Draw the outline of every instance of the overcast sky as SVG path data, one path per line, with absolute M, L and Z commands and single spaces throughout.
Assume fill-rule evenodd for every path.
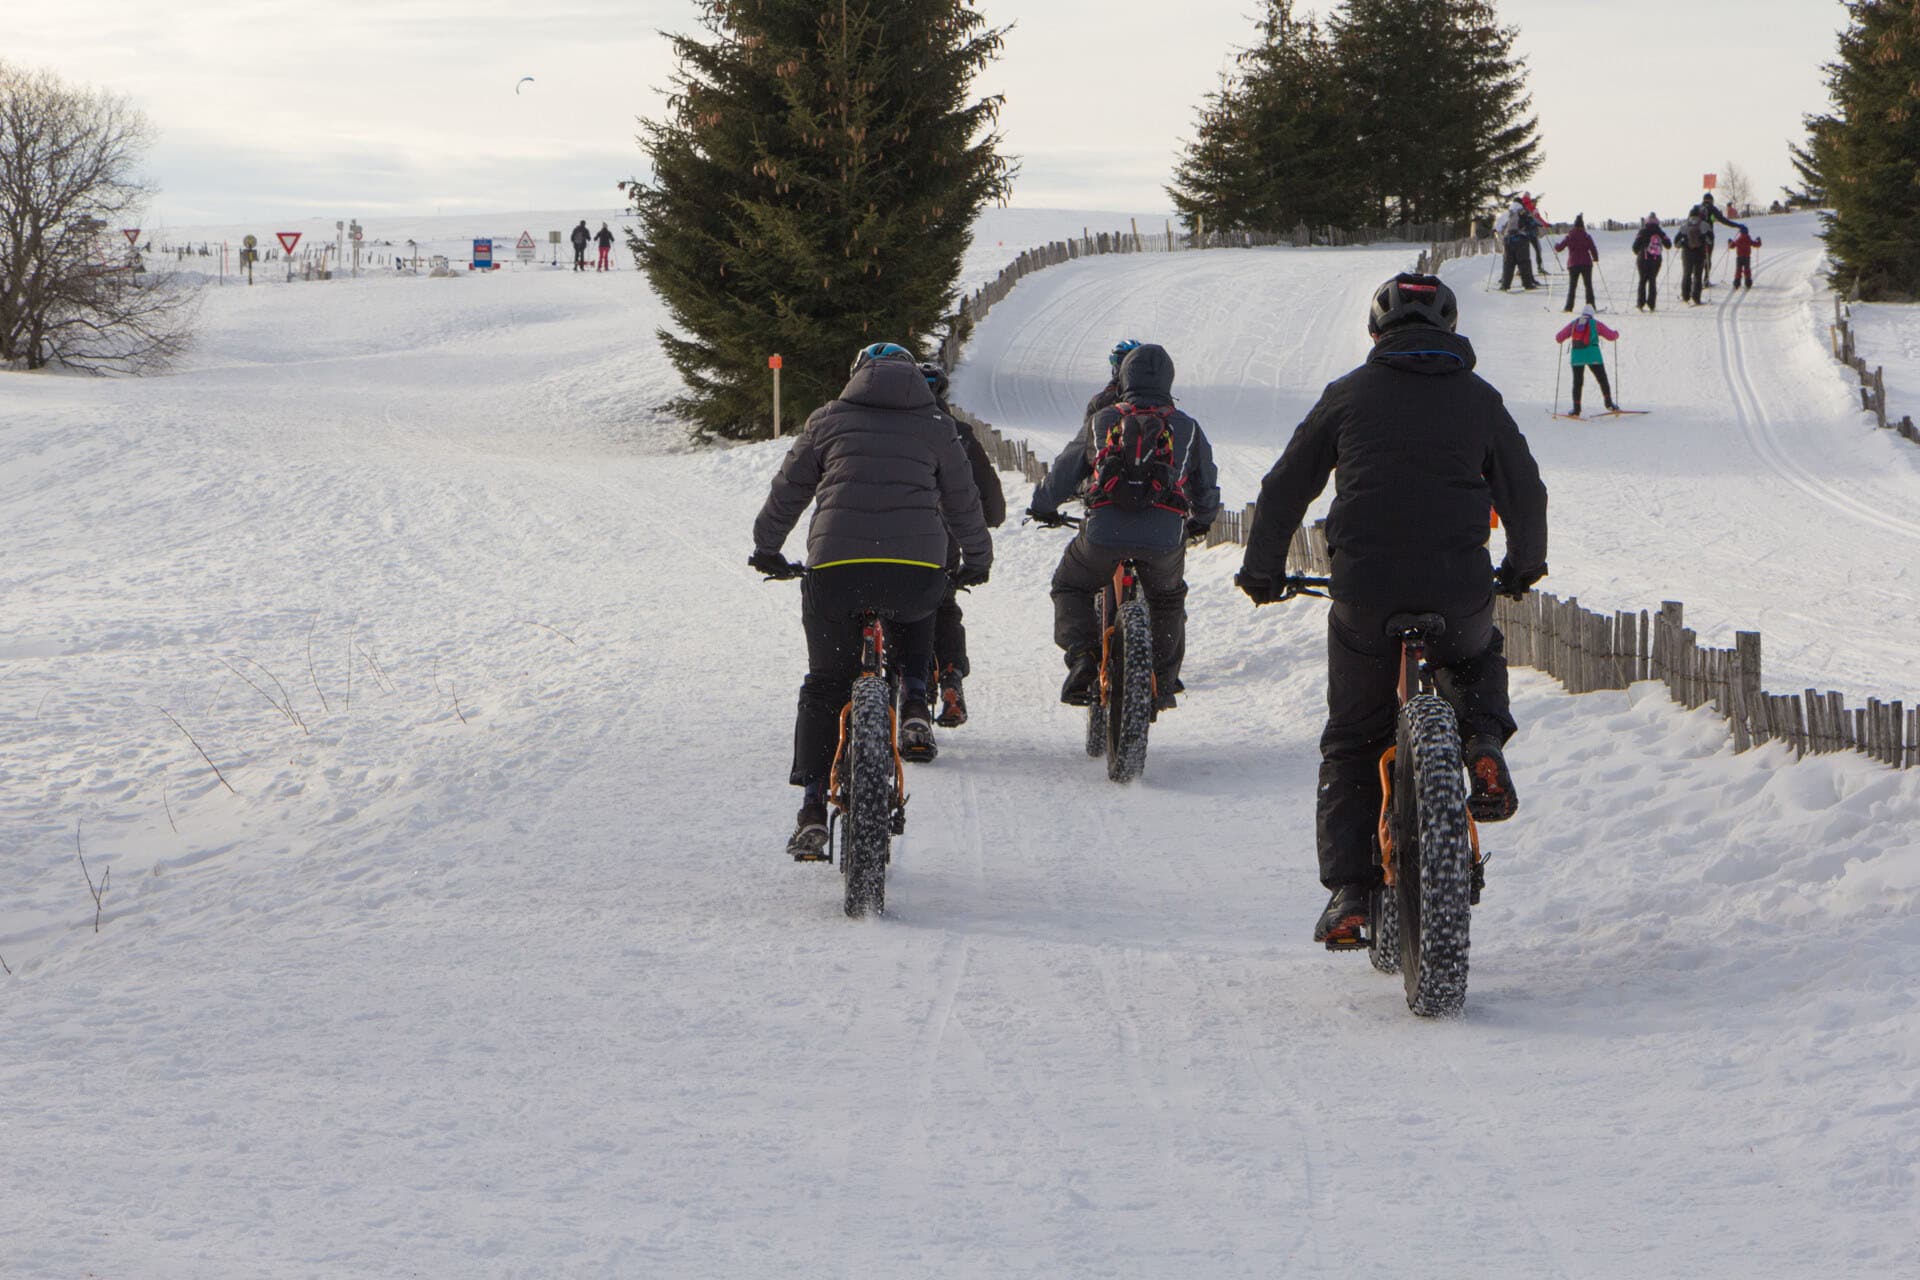
M 1 57 L 125 94 L 147 111 L 160 132 L 150 168 L 163 193 L 147 217 L 150 226 L 294 217 L 615 207 L 617 181 L 643 171 L 634 117 L 659 115 L 674 67 L 662 32 L 698 29 L 691 0 L 118 0 L 72 6 L 0 0 Z M 1699 197 L 1701 174 L 1737 162 L 1769 200 L 1790 177 L 1785 145 L 1800 136 L 1802 113 L 1825 108 L 1822 72 L 1845 14 L 1837 0 L 1497 0 L 1502 19 L 1520 27 L 1546 158 L 1532 184 L 1554 217 L 1671 214 Z M 1103 0 L 977 0 L 991 22 L 1014 24 L 1003 59 L 982 78 L 980 90 L 1005 94 L 1005 148 L 1022 163 L 1014 205 L 1135 211 L 1169 208 L 1163 189 L 1201 103 L 1235 50 L 1252 40 L 1254 0 Z

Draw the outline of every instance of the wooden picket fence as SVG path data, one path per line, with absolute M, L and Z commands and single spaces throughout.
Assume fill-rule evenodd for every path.
M 1561 681 L 1572 694 L 1624 688 L 1637 681 L 1658 680 L 1674 700 L 1691 709 L 1709 705 L 1728 721 L 1736 753 L 1779 740 L 1799 756 L 1854 750 L 1900 770 L 1920 766 L 1920 708 L 1910 708 L 1901 700 L 1867 699 L 1865 706 L 1849 708 L 1840 692 L 1811 689 L 1784 695 L 1765 692 L 1761 677 L 1762 640 L 1759 631 L 1737 631 L 1732 649 L 1702 646 L 1693 630 L 1684 626 L 1684 604 L 1665 600 L 1657 611 L 1599 613 L 1578 603 L 1536 590 L 1520 601 L 1496 597 L 1496 622 L 1503 632 L 1508 663 L 1538 669 Z M 1000 470 L 1016 473 L 1032 484 L 1045 477 L 1049 464 L 1026 440 L 1013 439 L 956 405 L 955 415 L 968 423 Z M 1081 255 L 1076 248 L 1058 244 L 1024 254 L 970 300 L 976 320 L 1028 273 Z M 1295 530 L 1288 559 L 1293 571 L 1324 577 L 1332 569 L 1323 520 Z M 1205 545 L 1246 544 L 1255 508 L 1251 505 L 1221 510 Z M 1433 270 L 1449 258 L 1493 250 L 1491 240 L 1467 238 L 1433 245 L 1421 252 L 1421 270 Z M 960 353 L 957 342 L 942 352 L 949 371 Z M 1903 419 L 1901 433 L 1911 439 L 1911 422 Z
M 1834 357 L 1854 370 L 1859 378 L 1863 411 L 1874 413 L 1880 428 L 1893 430 L 1910 442 L 1920 443 L 1920 433 L 1910 416 L 1903 416 L 1896 422 L 1889 421 L 1883 366 L 1876 366 L 1869 374 L 1865 359 L 1857 353 L 1848 303 L 1837 292 L 1834 298 L 1835 321 L 1830 327 L 1830 340 Z

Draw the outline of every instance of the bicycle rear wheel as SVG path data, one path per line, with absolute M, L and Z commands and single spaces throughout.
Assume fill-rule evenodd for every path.
M 1409 1009 L 1421 1017 L 1459 1014 L 1465 1003 L 1468 974 L 1470 898 L 1473 861 L 1466 806 L 1467 796 L 1456 721 L 1450 705 L 1433 694 L 1419 694 L 1403 705 L 1398 720 L 1393 807 L 1395 831 L 1396 897 L 1400 963 Z
M 1144 601 L 1133 597 L 1120 605 L 1118 628 L 1109 654 L 1108 761 L 1108 776 L 1113 781 L 1127 783 L 1140 776 L 1145 767 L 1148 732 L 1152 716 L 1154 662 L 1149 615 Z M 1118 671 L 1113 669 L 1118 656 Z
M 890 849 L 892 801 L 895 779 L 890 687 L 882 677 L 862 675 L 853 685 L 848 747 L 849 769 L 841 864 L 845 885 L 845 912 L 850 918 L 884 912 L 886 867 Z

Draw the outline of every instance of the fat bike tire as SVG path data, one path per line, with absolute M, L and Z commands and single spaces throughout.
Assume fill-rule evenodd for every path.
M 1087 755 L 1094 759 L 1104 758 L 1107 751 L 1107 709 L 1098 699 L 1098 695 L 1096 690 L 1096 701 L 1089 705 L 1088 712 L 1085 747 Z
M 1450 705 L 1433 694 L 1419 694 L 1406 702 L 1398 717 L 1394 806 L 1398 954 L 1409 1009 L 1422 1017 L 1454 1016 L 1463 1010 L 1467 991 L 1472 854 L 1466 805 L 1467 793 L 1456 720 Z
M 1108 707 L 1108 776 L 1113 782 L 1128 783 L 1139 777 L 1145 770 L 1148 734 L 1153 712 L 1153 656 L 1150 619 L 1145 602 L 1134 598 L 1121 605 L 1113 652 L 1119 656 L 1118 671 L 1110 671 L 1109 691 L 1115 705 Z
M 1398 974 L 1401 970 L 1400 940 L 1397 897 L 1396 890 L 1383 885 L 1373 890 L 1371 915 L 1374 940 L 1368 954 L 1370 963 L 1376 971 L 1387 974 Z
M 845 886 L 844 914 L 854 918 L 883 913 L 885 906 L 885 878 L 891 838 L 891 815 L 895 778 L 890 689 L 885 679 L 864 675 L 854 682 L 848 750 L 851 757 L 841 863 Z

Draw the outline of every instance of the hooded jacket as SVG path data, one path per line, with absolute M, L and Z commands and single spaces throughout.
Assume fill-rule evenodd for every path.
M 1132 512 L 1109 506 L 1090 510 L 1080 535 L 1084 541 L 1108 554 L 1157 555 L 1178 549 L 1183 543 L 1187 521 L 1209 526 L 1218 516 L 1220 501 L 1217 474 L 1209 441 L 1194 418 L 1176 409 L 1166 418 L 1173 435 L 1173 451 L 1191 508 L 1187 516 L 1158 508 Z M 1118 374 L 1120 401 L 1093 414 L 1077 437 L 1055 459 L 1046 477 L 1036 486 L 1031 505 L 1036 512 L 1053 513 L 1064 502 L 1076 496 L 1093 472 L 1093 460 L 1107 431 L 1123 417 L 1119 404 L 1158 408 L 1172 405 L 1173 362 L 1163 347 L 1147 343 L 1125 355 Z
M 572 231 L 570 235 L 570 241 L 576 249 L 583 249 L 590 240 L 592 235 L 588 229 L 586 223 L 583 219 Z
M 602 228 L 593 236 L 594 242 L 601 247 L 611 247 L 615 240 L 615 236 L 607 225 L 603 224 Z
M 1362 367 L 1329 384 L 1263 482 L 1244 558 L 1247 572 L 1277 579 L 1286 574 L 1289 546 L 1310 505 L 1334 474 L 1337 490 L 1326 525 L 1332 557 L 1332 595 L 1335 601 L 1380 609 L 1427 609 L 1453 613 L 1478 607 L 1491 598 L 1492 568 L 1488 554 L 1489 508 L 1496 509 L 1506 530 L 1509 560 L 1522 570 L 1545 567 L 1547 494 L 1527 443 L 1494 388 L 1472 372 L 1476 356 L 1465 337 L 1429 326 L 1398 326 L 1382 335 Z
M 755 550 L 778 550 L 811 500 L 815 507 L 808 533 L 806 563 L 813 570 L 857 563 L 900 563 L 940 569 L 948 563 L 949 528 L 968 564 L 983 567 L 991 564 L 992 547 L 970 465 L 952 420 L 939 411 L 931 389 L 915 364 L 903 359 L 877 359 L 854 373 L 840 396 L 814 412 L 786 455 L 754 526 Z

